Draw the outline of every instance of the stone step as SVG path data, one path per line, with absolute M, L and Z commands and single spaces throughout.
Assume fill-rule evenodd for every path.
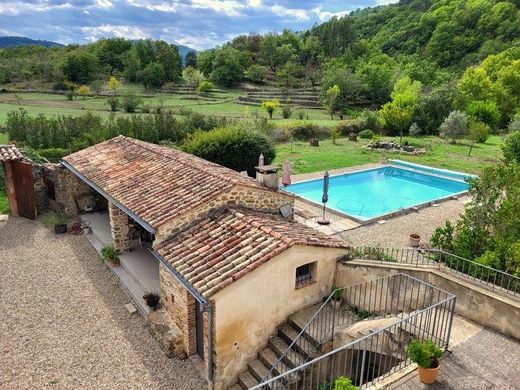
M 256 359 L 251 362 L 248 365 L 249 372 L 260 382 L 262 380 L 268 375 L 270 367 L 269 368 L 264 365 L 259 359 Z
M 297 341 L 291 346 L 294 350 L 304 356 L 306 359 L 310 357 L 315 357 L 315 353 L 318 347 L 318 346 L 315 342 L 310 340 L 302 335 L 300 338 L 300 332 L 299 332 L 287 323 L 284 323 L 278 330 L 278 336 L 282 338 L 286 342 L 291 345 L 295 339 Z
M 273 376 L 277 376 L 286 372 L 291 369 L 282 361 L 277 363 L 279 358 L 276 354 L 271 348 L 268 347 L 259 352 L 258 356 L 259 360 L 270 370 L 276 363 L 276 366 L 272 372 Z
M 242 386 L 241 385 L 237 383 L 238 384 L 235 384 L 228 388 L 228 390 L 243 390 Z
M 258 380 L 254 378 L 252 374 L 248 371 L 245 371 L 239 375 L 238 378 L 238 382 L 241 387 L 241 388 L 246 390 L 251 388 L 257 385 L 259 382 Z
M 273 350 L 278 357 L 283 356 L 283 362 L 292 369 L 304 363 L 305 361 L 305 357 L 293 349 L 289 349 L 289 344 L 285 340 L 278 336 L 274 336 L 269 339 L 268 343 L 269 347 Z

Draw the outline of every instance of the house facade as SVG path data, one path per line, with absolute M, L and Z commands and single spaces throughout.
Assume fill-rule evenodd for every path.
M 279 324 L 297 310 L 316 303 L 316 296 L 327 296 L 332 286 L 337 259 L 345 253 L 346 245 L 341 241 L 293 221 L 290 211 L 295 201 L 291 195 L 260 183 L 273 183 L 261 174 L 258 181 L 221 166 L 173 149 L 120 136 L 65 157 L 55 176 L 57 200 L 61 208 L 69 212 L 89 212 L 96 207 L 104 209 L 108 217 L 112 245 L 122 254 L 131 250 L 131 233 L 138 229 L 150 239 L 149 251 L 157 262 L 161 300 L 172 326 L 176 328 L 185 354 L 201 361 L 210 388 L 225 389 L 236 383 L 238 375 L 263 346 Z

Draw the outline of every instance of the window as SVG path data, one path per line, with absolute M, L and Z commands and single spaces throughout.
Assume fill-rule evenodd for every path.
M 307 285 L 315 281 L 316 266 L 316 262 L 311 262 L 313 263 L 308 263 L 296 268 L 296 289 Z

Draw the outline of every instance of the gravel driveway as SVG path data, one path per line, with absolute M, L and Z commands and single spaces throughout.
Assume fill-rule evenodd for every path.
M 44 228 L 40 222 L 12 217 L 4 228 L 0 228 L 0 389 L 38 389 L 42 388 L 67 389 L 205 389 L 205 383 L 190 362 L 166 358 L 156 342 L 148 332 L 143 318 L 137 314 L 129 314 L 123 305 L 130 301 L 111 272 L 98 259 L 98 255 L 83 236 L 56 236 Z

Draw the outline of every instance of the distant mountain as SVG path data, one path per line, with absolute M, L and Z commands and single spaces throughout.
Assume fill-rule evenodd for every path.
M 8 48 L 20 46 L 31 46 L 54 47 L 62 47 L 65 46 L 59 43 L 50 41 L 42 40 L 34 40 L 26 37 L 10 36 L 4 36 L 0 38 L 0 48 Z
M 178 48 L 179 54 L 181 58 L 183 65 L 185 64 L 186 55 L 190 52 L 196 52 L 196 50 L 186 46 L 175 43 L 175 44 Z

